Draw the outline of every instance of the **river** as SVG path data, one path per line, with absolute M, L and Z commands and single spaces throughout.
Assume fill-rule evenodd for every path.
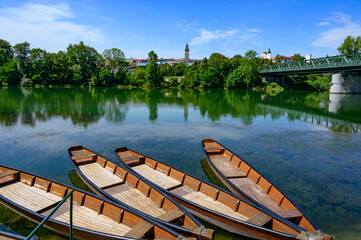
M 266 93 L 242 90 L 186 90 L 182 91 L 163 89 L 144 90 L 138 89 L 38 88 L 0 88 L 0 164 L 22 169 L 70 184 L 68 174 L 72 167 L 67 154 L 67 148 L 72 145 L 82 145 L 116 161 L 113 148 L 125 146 L 207 180 L 201 165 L 202 154 L 201 143 L 202 138 L 213 138 L 250 163 L 291 197 L 316 223 L 325 232 L 337 239 L 361 239 L 361 95 L 332 95 L 325 93 L 286 91 L 279 93 Z M 231 239 L 236 237 L 217 230 L 217 238 Z

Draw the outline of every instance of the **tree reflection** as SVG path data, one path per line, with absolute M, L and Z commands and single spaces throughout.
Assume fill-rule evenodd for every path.
M 149 110 L 148 119 L 155 122 L 158 118 L 158 109 L 160 105 L 175 105 L 184 108 L 184 121 L 188 118 L 189 110 L 192 106 L 202 116 L 212 121 L 217 121 L 224 117 L 229 116 L 240 119 L 246 125 L 252 124 L 254 118 L 261 116 L 276 119 L 284 117 L 290 121 L 305 121 L 314 124 L 323 125 L 335 131 L 358 132 L 361 119 L 361 110 L 358 104 L 361 96 L 346 96 L 335 100 L 327 93 L 285 91 L 278 94 L 270 94 L 247 90 L 234 90 L 212 89 L 200 90 L 196 89 L 188 90 L 166 89 L 127 89 L 105 88 L 0 88 L 0 125 L 9 127 L 19 123 L 33 128 L 37 122 L 45 122 L 55 118 L 70 119 L 73 124 L 86 128 L 90 125 L 96 123 L 103 118 L 107 121 L 115 123 L 123 122 L 130 108 L 129 104 L 145 104 Z

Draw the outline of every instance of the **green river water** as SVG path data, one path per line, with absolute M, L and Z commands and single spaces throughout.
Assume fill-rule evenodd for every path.
M 211 90 L 187 90 L 183 91 L 163 89 L 144 90 L 140 89 L 119 89 L 47 88 L 43 89 L 29 88 L 0 88 L 0 164 L 18 168 L 70 184 L 69 172 L 72 168 L 66 149 L 72 145 L 82 145 L 115 161 L 114 148 L 125 146 L 202 178 L 208 180 L 201 164 L 202 154 L 201 143 L 202 138 L 213 138 L 253 165 L 260 172 L 287 193 L 316 223 L 325 232 L 337 239 L 361 239 L 361 95 L 339 95 L 324 93 L 289 91 L 270 94 L 252 91 L 215 89 Z M 238 237 L 217 229 L 216 233 L 217 239 L 238 239 Z

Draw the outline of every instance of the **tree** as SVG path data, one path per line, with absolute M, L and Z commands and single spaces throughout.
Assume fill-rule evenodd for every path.
M 163 63 L 160 67 L 160 69 L 162 76 L 173 76 L 174 74 L 174 67 L 173 67 L 170 65 L 166 63 L 164 65 Z
M 341 54 L 346 55 L 350 54 L 359 53 L 361 52 L 361 36 L 354 37 L 350 35 L 346 37 L 341 45 L 337 49 Z
M 125 55 L 124 54 L 121 50 L 116 48 L 111 48 L 113 49 L 108 49 L 104 50 L 102 55 L 105 60 L 105 65 L 113 74 L 126 65 L 126 63 L 124 60 Z
M 0 82 L 4 85 L 16 85 L 20 83 L 22 75 L 18 70 L 16 62 L 12 59 L 11 59 L 2 66 L 0 66 Z
M 13 49 L 14 49 L 14 60 L 16 61 L 18 69 L 23 75 L 25 77 L 29 72 L 29 62 L 28 62 L 30 54 L 30 44 L 27 42 L 23 42 L 25 43 L 20 43 L 15 45 Z
M 213 88 L 222 87 L 223 83 L 223 82 L 220 76 L 219 75 L 218 69 L 214 67 L 209 67 L 200 72 L 199 76 L 200 82 L 202 87 L 211 88 Z
M 208 65 L 211 67 L 213 67 L 218 79 L 220 82 L 216 84 L 222 87 L 224 81 L 227 77 L 231 71 L 232 69 L 228 58 L 223 55 L 219 53 L 213 53 L 209 58 Z
M 242 56 L 237 54 L 238 55 L 236 55 L 232 58 L 230 59 L 230 63 L 232 68 L 232 72 L 233 70 L 238 68 L 243 58 Z
M 74 72 L 74 79 L 76 84 L 83 85 L 90 85 L 91 77 L 95 75 L 99 71 L 98 66 L 101 59 L 101 55 L 93 48 L 89 46 L 84 45 L 83 40 L 78 44 L 70 44 L 67 49 L 67 54 L 71 63 L 71 67 Z
M 253 50 L 250 50 L 246 52 L 244 58 L 249 59 L 256 59 L 258 54 L 257 52 Z
M 298 53 L 296 53 L 292 56 L 291 57 L 293 61 L 304 61 L 305 59 L 306 58 L 302 56 Z
M 277 54 L 275 58 L 275 63 L 283 63 L 285 60 L 285 56 L 284 56 Z
M 0 66 L 1 66 L 12 59 L 13 59 L 13 50 L 11 44 L 5 40 L 1 39 L 0 40 Z
M 131 78 L 130 83 L 132 85 L 136 86 L 140 86 L 144 84 L 146 75 L 147 73 L 146 68 L 142 67 L 137 67 L 134 72 Z
M 239 67 L 240 68 L 235 69 L 227 78 L 226 83 L 226 87 L 229 88 L 251 88 L 261 84 L 262 79 L 258 72 L 259 68 L 258 63 L 254 60 L 244 59 Z
M 35 48 L 30 50 L 29 63 L 29 76 L 33 81 L 33 83 L 38 84 L 48 85 L 49 83 L 49 79 L 50 67 L 46 65 L 50 63 L 49 62 L 44 60 L 47 53 L 46 51 L 39 48 Z
M 147 65 L 147 69 L 145 79 L 145 86 L 148 87 L 155 87 L 160 86 L 163 80 L 163 76 L 161 75 L 160 70 L 157 63 L 156 62 L 158 57 L 156 53 L 153 52 L 155 51 L 151 51 L 148 55 L 149 59 L 149 64 Z
M 177 76 L 181 76 L 185 75 L 185 74 L 187 70 L 187 66 L 184 62 L 180 62 L 182 63 L 177 64 L 174 69 L 174 75 Z

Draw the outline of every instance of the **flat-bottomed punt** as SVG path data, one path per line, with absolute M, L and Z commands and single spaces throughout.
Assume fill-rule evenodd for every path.
M 27 238 L 18 234 L 2 231 L 0 231 L 0 240 L 24 240 Z M 39 240 L 39 238 L 35 236 L 34 236 L 29 240 Z
M 310 231 L 320 230 L 315 223 L 306 215 L 302 209 L 293 202 L 289 197 L 257 171 L 248 163 L 220 144 L 212 139 L 204 139 L 202 142 L 203 149 L 207 160 L 211 168 L 220 179 L 233 193 L 254 203 L 265 207 L 279 215 L 290 220 L 301 227 Z
M 312 239 L 319 240 L 324 239 L 323 233 L 319 231 L 308 231 L 293 223 L 268 210 L 220 188 L 165 164 L 126 148 L 122 147 L 114 150 L 121 164 L 131 170 L 140 177 L 142 176 L 144 180 L 159 187 L 166 193 L 186 208 L 191 213 L 215 225 L 234 233 L 258 239 Z
M 139 214 L 132 211 L 125 207 L 81 190 L 45 178 L 4 166 L 0 166 L 0 202 L 9 208 L 32 221 L 36 223 L 40 223 L 64 198 L 68 193 L 74 189 L 73 196 L 73 231 L 75 239 L 132 239 L 136 238 L 155 239 L 185 239 L 179 233 Z M 70 203 L 68 198 L 44 225 L 47 228 L 63 235 L 68 236 L 69 232 L 70 212 Z
M 78 174 L 93 191 L 99 195 L 107 198 L 122 205 L 126 205 L 151 216 L 156 220 L 169 227 L 186 236 L 204 239 L 213 239 L 214 235 L 214 231 L 203 227 L 199 221 L 176 202 L 162 192 L 151 186 L 127 170 L 115 164 L 104 157 L 92 151 L 81 146 L 73 146 L 68 149 L 69 155 L 74 167 Z

